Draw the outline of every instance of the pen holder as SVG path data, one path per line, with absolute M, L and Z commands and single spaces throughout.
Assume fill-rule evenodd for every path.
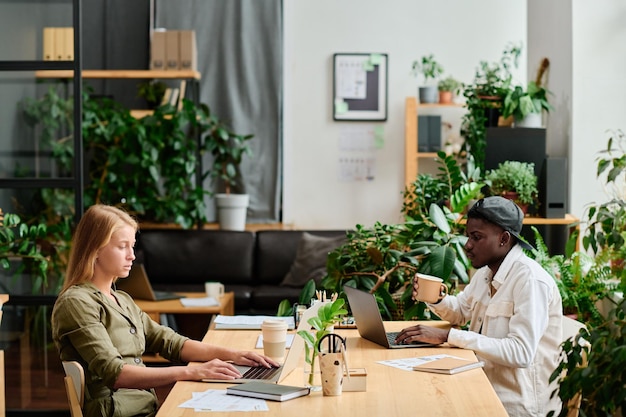
M 323 396 L 337 396 L 342 394 L 342 387 L 344 371 L 344 357 L 343 352 L 338 352 L 334 353 L 319 353 L 319 361 L 321 373 Z

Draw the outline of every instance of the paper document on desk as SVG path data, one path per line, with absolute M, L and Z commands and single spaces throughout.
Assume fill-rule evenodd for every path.
M 214 321 L 216 329 L 253 329 L 260 330 L 264 320 L 271 319 L 277 319 L 286 321 L 289 329 L 295 329 L 295 323 L 293 315 L 288 317 L 270 316 L 237 315 L 233 316 L 218 315 Z
M 192 392 L 192 399 L 186 401 L 178 406 L 180 408 L 193 408 L 195 412 L 210 411 L 221 412 L 250 411 L 268 411 L 269 409 L 265 400 L 227 395 L 225 390 L 220 390 L 210 389 L 203 392 Z
M 209 297 L 191 298 L 186 297 L 180 299 L 181 304 L 186 307 L 203 307 L 220 306 L 219 302 L 213 297 Z

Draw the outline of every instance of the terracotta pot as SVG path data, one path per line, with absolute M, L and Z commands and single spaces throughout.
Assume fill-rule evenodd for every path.
M 519 196 L 517 192 L 507 191 L 502 193 L 502 197 L 509 199 L 515 202 L 520 208 L 525 216 L 527 215 L 528 211 L 528 204 L 521 204 L 517 202 L 517 200 Z
M 442 104 L 448 104 L 452 103 L 453 95 L 451 91 L 439 91 L 439 103 Z

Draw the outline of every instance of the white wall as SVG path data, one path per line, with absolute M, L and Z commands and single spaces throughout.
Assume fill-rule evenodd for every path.
M 387 223 L 402 221 L 400 213 L 404 178 L 404 103 L 407 96 L 416 95 L 417 83 L 410 74 L 411 63 L 425 54 L 433 53 L 446 71 L 465 82 L 471 82 L 476 67 L 481 60 L 497 61 L 508 42 L 526 42 L 526 0 L 449 0 L 445 1 L 417 0 L 396 0 L 384 2 L 379 0 L 284 0 L 285 75 L 284 96 L 284 193 L 283 222 L 296 228 L 351 228 L 358 224 L 369 226 L 376 221 Z M 340 182 L 337 171 L 340 152 L 338 142 L 341 127 L 354 122 L 333 122 L 332 117 L 332 55 L 338 52 L 379 52 L 389 54 L 388 119 L 384 124 L 384 146 L 376 152 L 376 178 L 370 182 Z M 526 80 L 525 55 L 521 61 L 520 76 Z
M 596 180 L 595 171 L 598 152 L 606 147 L 608 137 L 606 132 L 609 128 L 626 130 L 626 94 L 626 33 L 626 3 L 619 0 L 602 0 L 595 2 L 572 1 L 573 76 L 572 136 L 570 146 L 570 185 L 572 212 L 579 216 L 583 214 L 585 205 L 591 202 L 601 202 L 609 199 L 600 181 Z

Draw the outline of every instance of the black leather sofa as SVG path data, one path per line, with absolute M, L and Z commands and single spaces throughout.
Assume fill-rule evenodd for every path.
M 226 291 L 235 291 L 235 314 L 276 314 L 279 303 L 285 298 L 296 303 L 301 291 L 301 286 L 289 286 L 281 284 L 297 258 L 308 258 L 310 254 L 303 251 L 302 240 L 304 234 L 334 242 L 335 247 L 339 246 L 346 236 L 346 230 L 305 231 L 280 230 L 246 231 L 155 229 L 146 229 L 138 234 L 136 247 L 137 261 L 144 263 L 149 279 L 156 290 L 183 291 L 204 291 L 204 282 L 209 281 L 218 281 L 224 283 Z

